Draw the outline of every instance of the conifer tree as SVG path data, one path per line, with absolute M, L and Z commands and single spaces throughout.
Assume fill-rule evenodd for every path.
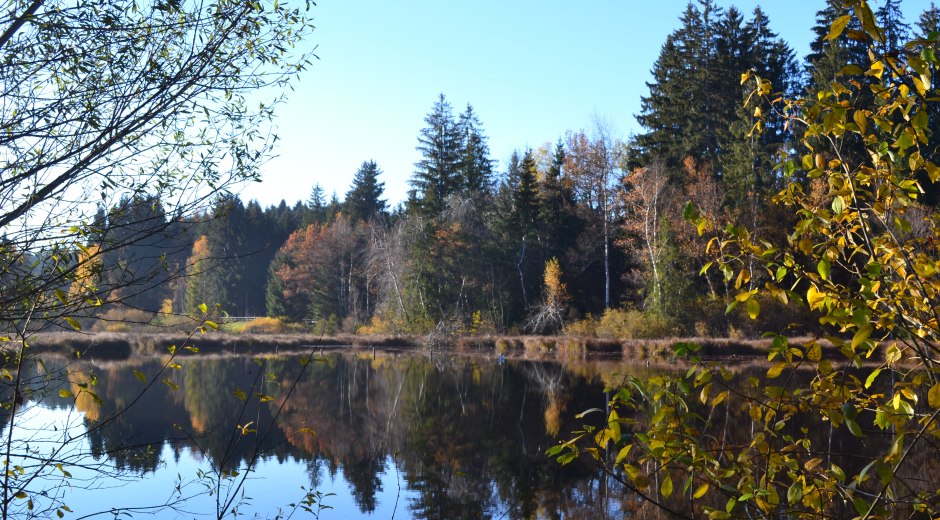
M 940 45 L 940 9 L 933 2 L 920 16 L 917 23 L 917 37 L 921 42 L 920 49 L 935 51 Z M 940 111 L 930 103 L 927 113 L 928 117 L 927 132 L 928 143 L 926 147 L 930 157 L 937 157 L 940 152 Z M 918 177 L 921 187 L 925 192 L 923 199 L 924 203 L 930 206 L 937 206 L 940 202 L 940 184 L 931 182 L 928 176 L 922 173 Z M 940 87 L 940 77 L 934 74 L 931 78 L 930 92 L 937 92 Z
M 378 177 L 382 172 L 374 161 L 364 161 L 354 176 L 352 185 L 345 198 L 344 205 L 344 213 L 355 222 L 362 221 L 367 221 L 386 212 L 387 205 L 385 200 L 381 198 L 384 192 L 384 183 L 378 181 Z
M 563 166 L 565 162 L 564 142 L 560 139 L 556 145 L 551 164 L 544 174 L 539 185 L 539 219 L 543 241 L 543 247 L 548 257 L 564 258 L 564 253 L 575 245 L 578 236 L 581 230 L 581 224 L 569 179 L 563 178 Z
M 713 151 L 714 133 L 713 114 L 709 112 L 713 105 L 709 99 L 714 86 L 711 82 L 719 76 L 710 68 L 714 65 L 712 58 L 709 21 L 715 15 L 712 2 L 704 2 L 704 12 L 690 1 L 680 20 L 682 25 L 668 37 L 652 70 L 653 81 L 648 83 L 649 95 L 641 98 L 641 112 L 636 119 L 648 131 L 636 137 L 640 163 L 648 163 L 656 157 L 670 166 L 678 166 L 684 157 L 690 155 L 699 160 L 710 156 Z
M 419 144 L 416 148 L 422 155 L 421 160 L 415 164 L 415 170 L 410 180 L 409 206 L 423 216 L 436 216 L 443 210 L 445 199 L 460 189 L 460 146 L 461 138 L 457 123 L 454 119 L 451 106 L 441 93 L 431 112 L 424 118 L 427 126 L 422 129 L 418 138 Z
M 493 161 L 490 157 L 487 139 L 482 130 L 482 125 L 469 102 L 465 111 L 459 116 L 458 127 L 460 135 L 459 177 L 460 189 L 472 195 L 488 194 L 492 187 Z
M 910 25 L 904 22 L 904 18 L 901 9 L 901 0 L 884 0 L 884 4 L 877 9 L 875 16 L 878 24 L 881 28 L 883 33 L 883 40 L 877 44 L 878 49 L 881 54 L 897 53 L 902 50 L 902 45 L 910 38 Z

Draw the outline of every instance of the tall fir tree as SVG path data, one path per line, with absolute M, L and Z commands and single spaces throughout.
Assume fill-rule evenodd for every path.
M 677 168 L 685 157 L 690 156 L 699 161 L 715 162 L 719 152 L 719 133 L 723 127 L 720 83 L 723 79 L 717 63 L 714 42 L 715 22 L 721 15 L 721 10 L 710 0 L 701 0 L 697 3 L 689 2 L 681 18 L 681 27 L 669 35 L 652 70 L 653 81 L 647 84 L 650 94 L 641 98 L 641 112 L 636 119 L 648 131 L 637 136 L 635 144 L 637 153 L 630 166 L 647 164 L 654 160 L 663 161 L 672 168 Z
M 891 54 L 896 54 L 902 50 L 903 46 L 909 39 L 911 28 L 909 24 L 905 23 L 901 7 L 901 0 L 884 0 L 884 4 L 879 7 L 875 14 L 876 19 L 883 32 L 883 37 L 882 41 L 877 43 L 878 50 L 882 55 Z
M 738 46 L 739 59 L 732 61 L 736 68 L 728 68 L 726 73 L 737 78 L 744 72 L 751 71 L 771 85 L 775 94 L 767 97 L 750 96 L 738 84 L 732 88 L 739 98 L 730 120 L 728 138 L 721 161 L 721 178 L 725 195 L 725 205 L 736 211 L 746 208 L 755 209 L 754 204 L 766 200 L 766 194 L 776 189 L 781 178 L 776 167 L 792 138 L 783 115 L 769 106 L 766 100 L 795 93 L 798 83 L 797 67 L 793 50 L 769 28 L 769 19 L 759 7 L 754 10 L 752 17 L 738 33 L 740 40 Z M 761 132 L 754 131 L 754 113 L 764 113 Z
M 411 209 L 424 216 L 437 216 L 443 210 L 446 199 L 460 189 L 460 148 L 461 136 L 450 105 L 441 93 L 431 112 L 425 117 L 426 127 L 422 129 L 418 138 L 419 144 L 416 148 L 422 155 L 421 160 L 415 164 L 415 170 L 410 180 L 409 205 Z
M 382 172 L 374 161 L 364 161 L 355 174 L 350 190 L 347 192 L 344 203 L 344 212 L 353 222 L 368 221 L 377 216 L 384 215 L 387 210 L 386 201 L 382 199 L 384 192 L 384 183 L 378 181 L 378 177 Z
M 471 195 L 479 195 L 488 194 L 492 188 L 493 165 L 495 161 L 491 159 L 486 137 L 482 130 L 482 126 L 472 106 L 468 103 L 465 111 L 459 115 L 458 128 L 460 135 L 459 175 L 460 189 Z
M 917 24 L 916 37 L 919 41 L 918 51 L 929 53 L 940 53 L 940 9 L 932 1 L 930 6 L 920 15 Z M 934 162 L 940 162 L 940 110 L 935 103 L 929 103 L 928 108 L 928 143 L 926 149 L 929 153 L 926 158 Z M 921 173 L 919 179 L 922 188 L 925 192 L 923 200 L 927 205 L 935 207 L 940 205 L 940 183 L 933 183 L 926 174 Z M 928 90 L 936 95 L 940 90 L 940 77 L 933 75 Z

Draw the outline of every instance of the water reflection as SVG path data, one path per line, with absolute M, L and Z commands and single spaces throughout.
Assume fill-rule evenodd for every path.
M 156 378 L 167 360 L 155 358 L 95 363 L 47 360 L 46 366 L 21 375 L 30 382 L 29 398 L 15 429 L 24 446 L 53 446 L 68 435 L 81 441 L 74 452 L 58 455 L 72 475 L 74 489 L 62 486 L 62 472 L 52 467 L 45 477 L 61 479 L 42 488 L 81 514 L 122 507 L 184 503 L 177 509 L 163 507 L 157 516 L 171 518 L 213 517 L 229 499 L 244 513 L 270 518 L 286 511 L 302 496 L 301 487 L 334 494 L 323 501 L 336 509 L 324 511 L 320 518 L 545 518 L 665 518 L 664 514 L 585 461 L 561 467 L 544 452 L 581 425 L 575 414 L 589 408 L 606 406 L 605 388 L 618 386 L 627 374 L 643 377 L 651 373 L 649 368 L 604 361 L 558 362 L 416 355 L 332 353 L 302 367 L 300 356 L 254 357 L 188 357 Z M 763 366 L 737 366 L 735 393 L 721 406 L 694 410 L 706 421 L 701 433 L 717 450 L 749 443 L 754 436 L 744 394 L 764 392 Z M 839 463 L 849 471 L 862 462 L 852 455 L 885 451 L 890 443 L 889 437 L 871 435 L 861 440 L 826 424 L 793 425 L 794 435 L 804 428 L 821 458 L 839 454 Z M 935 452 L 908 470 L 923 473 L 923 482 L 934 482 L 938 466 Z M 252 476 L 244 489 L 233 487 L 235 473 Z M 138 491 L 128 484 L 116 496 L 109 488 L 138 480 Z M 145 382 L 155 377 L 159 382 L 144 393 Z M 722 508 L 725 497 L 715 497 L 714 506 Z M 1 412 L 6 425 L 11 413 Z
M 299 357 L 191 357 L 166 374 L 166 380 L 140 395 L 144 385 L 136 375 L 155 376 L 165 359 L 69 364 L 71 383 L 37 385 L 34 403 L 48 410 L 69 411 L 74 399 L 60 395 L 62 389 L 71 391 L 87 432 L 87 456 L 148 479 L 167 478 L 165 473 L 183 471 L 244 471 L 250 466 L 266 483 L 297 490 L 301 485 L 338 496 L 324 502 L 337 508 L 349 497 L 353 510 L 324 511 L 323 518 L 369 517 L 394 518 L 619 518 L 637 505 L 633 497 L 585 463 L 561 467 L 543 454 L 562 435 L 577 427 L 573 414 L 588 407 L 604 406 L 604 387 L 629 367 L 611 363 L 564 365 L 552 362 L 512 360 L 505 364 L 487 358 L 330 354 L 313 363 L 292 389 L 302 369 Z M 267 517 L 275 514 L 270 503 L 259 505 L 256 497 L 247 509 Z M 88 507 L 107 508 L 99 494 Z M 260 483 L 249 480 L 246 496 L 258 496 L 250 491 Z M 79 384 L 96 380 L 85 392 Z M 183 474 L 183 482 L 198 478 Z M 82 511 L 73 499 L 69 507 Z

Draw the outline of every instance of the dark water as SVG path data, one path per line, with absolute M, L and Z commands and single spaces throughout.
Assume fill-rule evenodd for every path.
M 2 411 L 4 447 L 10 446 L 13 470 L 5 486 L 11 496 L 22 487 L 27 498 L 12 500 L 12 517 L 55 517 L 57 508 L 68 518 L 211 518 L 216 517 L 311 518 L 304 505 L 320 518 L 455 519 L 667 518 L 663 513 L 584 460 L 561 467 L 544 452 L 582 425 L 576 414 L 591 407 L 604 408 L 609 396 L 604 389 L 618 386 L 627 375 L 649 376 L 652 369 L 618 362 L 507 360 L 436 355 L 331 353 L 302 366 L 300 355 L 262 356 L 190 357 L 179 360 L 180 367 L 164 367 L 166 359 L 92 363 L 47 360 L 44 367 L 30 365 L 21 372 L 31 390 L 15 414 Z M 724 445 L 747 446 L 755 432 L 744 395 L 762 393 L 764 365 L 734 367 L 739 386 L 724 406 L 691 411 L 702 415 L 702 437 Z M 860 471 L 870 455 L 890 449 L 891 435 L 872 434 L 860 439 L 824 422 L 788 426 L 796 436 L 802 430 L 826 463 L 837 462 L 850 474 Z M 938 485 L 939 452 L 918 453 L 910 481 Z M 715 496 L 713 506 L 721 508 L 727 497 Z M 855 515 L 835 505 L 835 515 Z
M 303 374 L 299 356 L 187 358 L 156 379 L 161 381 L 146 390 L 139 376 L 150 381 L 161 368 L 163 360 L 71 364 L 67 367 L 48 361 L 45 371 L 32 374 L 35 392 L 15 418 L 13 452 L 50 455 L 64 467 L 30 467 L 41 476 L 28 486 L 36 510 L 52 515 L 61 503 L 75 511 L 72 518 L 113 509 L 133 515 L 162 518 L 213 517 L 233 511 L 259 517 L 287 516 L 306 493 L 326 507 L 319 518 L 620 518 L 637 506 L 636 498 L 587 463 L 561 466 L 545 456 L 545 450 L 579 425 L 573 416 L 586 408 L 605 405 L 605 388 L 637 368 L 620 363 L 599 362 L 560 363 L 477 358 L 370 353 L 366 355 L 329 354 L 309 364 Z M 60 381 L 65 368 L 72 383 Z

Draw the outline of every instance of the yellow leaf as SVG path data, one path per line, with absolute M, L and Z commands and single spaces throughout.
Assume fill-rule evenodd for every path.
M 818 341 L 814 341 L 810 347 L 807 352 L 807 357 L 810 361 L 817 362 L 821 359 L 821 347 Z
M 709 488 L 709 484 L 708 483 L 704 483 L 697 488 L 693 494 L 693 499 L 697 499 L 700 498 L 706 494 Z
M 836 19 L 832 24 L 829 32 L 827 36 L 827 40 L 834 40 L 838 38 L 843 32 L 851 19 L 851 15 L 845 15 Z
M 672 495 L 673 489 L 673 485 L 671 477 L 667 474 L 661 485 L 660 491 L 663 496 L 668 497 Z
M 930 407 L 936 409 L 940 408 L 940 382 L 931 387 L 928 393 L 928 403 Z
M 779 377 L 783 370 L 786 366 L 786 363 L 780 362 L 772 366 L 767 372 L 767 378 L 772 379 Z

